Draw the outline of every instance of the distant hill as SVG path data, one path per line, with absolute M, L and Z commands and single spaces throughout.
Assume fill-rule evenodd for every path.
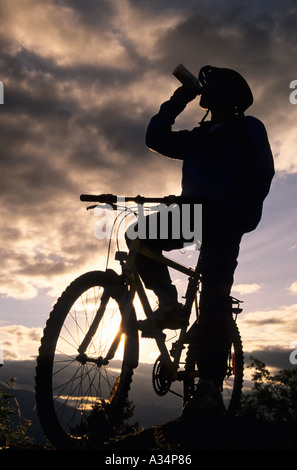
M 163 423 L 180 415 L 181 411 L 181 398 L 175 396 L 169 393 L 164 397 L 157 396 L 153 389 L 152 382 L 152 364 L 141 364 L 138 368 L 136 373 L 133 377 L 129 398 L 135 406 L 134 416 L 130 419 L 130 423 L 138 422 L 141 427 L 148 427 Z M 40 424 L 35 404 L 35 370 L 36 362 L 32 360 L 30 361 L 7 361 L 0 369 L 0 379 L 1 383 L 10 378 L 16 377 L 16 382 L 12 392 L 17 399 L 19 404 L 22 416 L 27 419 L 30 419 L 33 423 L 29 434 L 38 442 L 44 441 L 44 434 Z
M 269 423 L 258 420 L 254 415 L 247 418 L 229 418 L 223 417 L 211 420 L 195 419 L 191 422 L 186 422 L 180 419 L 181 409 L 181 399 L 169 393 L 163 397 L 158 397 L 153 390 L 151 379 L 152 365 L 148 364 L 141 364 L 134 377 L 129 398 L 135 406 L 134 416 L 130 420 L 130 425 L 139 421 L 140 431 L 135 435 L 116 439 L 101 445 L 99 450 L 114 450 L 119 452 L 129 450 L 180 450 L 267 450 L 297 450 L 297 436 L 295 424 L 285 423 Z M 40 424 L 35 406 L 34 380 L 35 374 L 35 360 L 19 362 L 6 362 L 4 367 L 0 368 L 0 379 L 1 383 L 10 378 L 16 377 L 16 384 L 12 391 L 19 404 L 22 417 L 31 420 L 33 424 L 29 434 L 38 443 L 43 443 L 45 438 Z

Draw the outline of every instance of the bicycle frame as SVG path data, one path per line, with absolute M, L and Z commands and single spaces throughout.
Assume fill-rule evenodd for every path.
M 175 381 L 178 377 L 177 372 L 184 343 L 188 345 L 191 340 L 192 332 L 197 324 L 195 321 L 188 330 L 189 321 L 193 304 L 195 301 L 197 316 L 198 320 L 198 307 L 196 295 L 201 276 L 197 264 L 195 269 L 189 268 L 151 250 L 142 243 L 140 239 L 134 239 L 131 244 L 128 253 L 118 251 L 116 257 L 120 261 L 122 268 L 122 273 L 128 286 L 127 296 L 122 311 L 123 322 L 113 342 L 109 352 L 105 358 L 101 358 L 103 361 L 111 359 L 119 343 L 121 336 L 128 324 L 135 294 L 137 293 L 147 318 L 152 318 L 153 313 L 143 285 L 136 268 L 135 262 L 137 254 L 141 254 L 188 276 L 189 278 L 182 315 L 184 316 L 186 326 L 182 327 L 177 341 L 175 343 L 174 353 L 168 351 L 165 342 L 166 335 L 162 333 L 157 337 L 154 338 L 161 354 L 160 359 L 171 379 Z M 186 198 L 177 196 L 166 196 L 162 198 L 147 198 L 140 196 L 124 198 L 127 201 L 133 201 L 138 204 L 162 202 L 167 205 L 178 202 L 193 203 L 197 203 L 190 198 Z M 97 202 L 110 204 L 112 209 L 116 209 L 117 196 L 112 194 L 102 194 L 97 196 L 91 195 L 80 195 L 81 201 Z M 237 308 L 231 308 L 236 320 L 237 314 L 243 310 L 239 308 L 240 301 L 231 297 L 233 303 L 237 303 Z M 137 359 L 132 358 L 132 361 L 138 365 L 138 356 Z M 97 206 L 91 206 L 86 209 L 92 209 Z M 78 350 L 83 353 L 81 346 Z M 170 355 L 174 358 L 172 362 Z
M 141 254 L 158 262 L 166 265 L 180 272 L 189 276 L 189 281 L 185 297 L 186 301 L 184 305 L 182 314 L 185 320 L 186 326 L 182 327 L 178 339 L 175 344 L 174 357 L 172 361 L 168 350 L 165 343 L 166 336 L 163 332 L 160 336 L 154 338 L 160 352 L 162 365 L 167 369 L 171 379 L 177 379 L 176 375 L 179 364 L 180 357 L 183 349 L 183 345 L 187 343 L 188 325 L 192 307 L 195 300 L 198 285 L 200 278 L 197 266 L 196 269 L 188 268 L 162 255 L 156 253 L 143 245 L 139 238 L 132 241 L 130 248 L 125 261 L 121 260 L 123 274 L 129 286 L 129 292 L 125 304 L 125 309 L 123 316 L 126 324 L 122 325 L 122 330 L 125 331 L 125 327 L 129 319 L 129 315 L 135 294 L 137 293 L 143 308 L 145 314 L 147 318 L 152 318 L 153 314 L 150 304 L 141 280 L 136 269 L 135 261 L 137 254 Z

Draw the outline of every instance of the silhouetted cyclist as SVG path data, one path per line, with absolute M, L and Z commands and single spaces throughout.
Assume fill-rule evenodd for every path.
M 265 127 L 259 120 L 243 114 L 253 102 L 253 96 L 248 84 L 240 74 L 230 69 L 205 66 L 199 71 L 199 81 L 203 88 L 199 105 L 207 111 L 199 127 L 190 130 L 173 131 L 172 127 L 176 118 L 197 95 L 185 86 L 179 87 L 170 99 L 161 105 L 159 113 L 152 118 L 147 129 L 146 142 L 149 148 L 171 158 L 183 160 L 182 181 L 182 196 L 193 198 L 192 202 L 203 203 L 202 243 L 199 260 L 199 264 L 202 275 L 202 289 L 200 299 L 200 319 L 199 324 L 197 358 L 200 379 L 195 396 L 185 411 L 186 414 L 190 405 L 198 410 L 202 408 L 221 411 L 223 407 L 221 396 L 218 392 L 226 372 L 227 353 L 230 340 L 229 335 L 232 316 L 230 294 L 242 236 L 256 228 L 261 218 L 263 202 L 269 191 L 274 172 L 273 159 Z M 153 290 L 159 298 L 159 307 L 155 313 L 154 321 L 145 320 L 139 323 L 143 336 L 153 336 L 156 329 L 181 328 L 180 315 L 181 306 L 178 302 L 176 288 L 172 285 L 168 268 L 139 255 L 138 268 L 146 287 Z M 145 244 L 157 251 L 181 248 L 185 240 L 181 237 L 177 240 L 170 236 L 166 239 L 143 240 Z M 147 217 L 157 223 L 158 213 Z M 210 112 L 210 121 L 205 119 Z M 127 233 L 129 244 L 129 229 Z

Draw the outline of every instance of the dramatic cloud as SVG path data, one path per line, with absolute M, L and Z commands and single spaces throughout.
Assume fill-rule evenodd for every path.
M 255 102 L 248 113 L 257 116 L 265 123 L 275 157 L 277 173 L 265 209 L 262 223 L 256 233 L 245 237 L 233 292 L 245 297 L 245 312 L 274 311 L 272 317 L 264 313 L 261 317 L 270 329 L 274 324 L 268 320 L 280 316 L 287 326 L 278 328 L 274 341 L 284 347 L 295 326 L 288 316 L 296 317 L 296 311 L 290 303 L 296 291 L 296 177 L 297 172 L 296 107 L 290 103 L 290 84 L 297 76 L 294 58 L 297 42 L 296 28 L 297 8 L 293 0 L 268 2 L 260 1 L 202 1 L 88 0 L 82 2 L 78 0 L 16 0 L 0 4 L 1 25 L 0 79 L 4 85 L 5 104 L 0 106 L 1 146 L 0 168 L 1 180 L 1 271 L 0 276 L 1 320 L 7 328 L 11 320 L 8 312 L 14 311 L 14 324 L 19 314 L 19 323 L 31 325 L 32 317 L 23 315 L 19 302 L 40 301 L 40 293 L 46 291 L 52 302 L 73 278 L 85 271 L 105 268 L 107 241 L 97 241 L 94 234 L 96 219 L 79 200 L 80 193 L 113 193 L 123 195 L 154 195 L 179 194 L 181 186 L 181 163 L 162 158 L 145 147 L 145 133 L 148 122 L 164 100 L 168 99 L 179 83 L 170 74 L 178 63 L 183 63 L 196 74 L 205 63 L 233 68 L 244 74 L 253 89 Z M 176 128 L 195 127 L 204 113 L 194 101 L 177 120 Z M 253 312 L 246 324 L 257 340 L 260 331 L 250 329 L 257 324 L 258 318 Z M 38 327 L 43 326 L 44 318 L 36 315 L 33 320 Z M 182 294 L 184 281 L 175 276 Z M 195 260 L 195 255 L 188 255 L 183 262 Z
M 293 294 L 297 294 L 297 281 L 293 282 L 290 286 L 289 289 Z
M 237 293 L 237 291 L 240 295 L 253 293 L 258 291 L 261 287 L 260 285 L 256 284 L 241 284 L 237 285 L 234 285 L 233 287 L 233 291 Z
M 14 360 L 23 361 L 31 358 L 36 356 L 36 352 L 42 335 L 42 328 L 28 328 L 24 326 L 20 325 L 10 325 L 8 326 L 0 326 L 0 336 L 3 350 L 4 364 L 8 361 Z
M 244 339 L 245 347 L 247 351 L 276 348 L 287 350 L 290 348 L 290 344 L 297 339 L 297 335 L 295 326 L 296 322 L 297 304 L 295 304 L 288 306 L 284 306 L 276 310 L 260 311 L 247 313 L 243 318 L 239 319 L 239 325 Z M 287 366 L 289 366 L 289 356 L 288 358 Z

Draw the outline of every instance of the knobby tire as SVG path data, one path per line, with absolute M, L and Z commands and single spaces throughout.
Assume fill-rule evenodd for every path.
M 110 428 L 118 420 L 122 420 L 134 369 L 138 363 L 138 335 L 135 311 L 131 312 L 130 319 L 116 351 L 116 355 L 106 364 L 95 363 L 96 358 L 104 357 L 114 338 L 122 319 L 121 307 L 124 303 L 125 288 L 121 283 L 121 277 L 111 270 L 105 272 L 99 271 L 88 272 L 79 277 L 68 286 L 55 305 L 45 327 L 36 366 L 36 403 L 41 424 L 48 439 L 58 449 L 72 450 L 92 447 L 107 437 Z M 98 309 L 97 301 L 104 291 L 108 298 L 108 303 L 95 334 L 90 343 L 86 352 L 93 362 L 85 362 L 76 359 L 79 355 L 77 349 L 84 337 L 84 327 L 88 330 Z

